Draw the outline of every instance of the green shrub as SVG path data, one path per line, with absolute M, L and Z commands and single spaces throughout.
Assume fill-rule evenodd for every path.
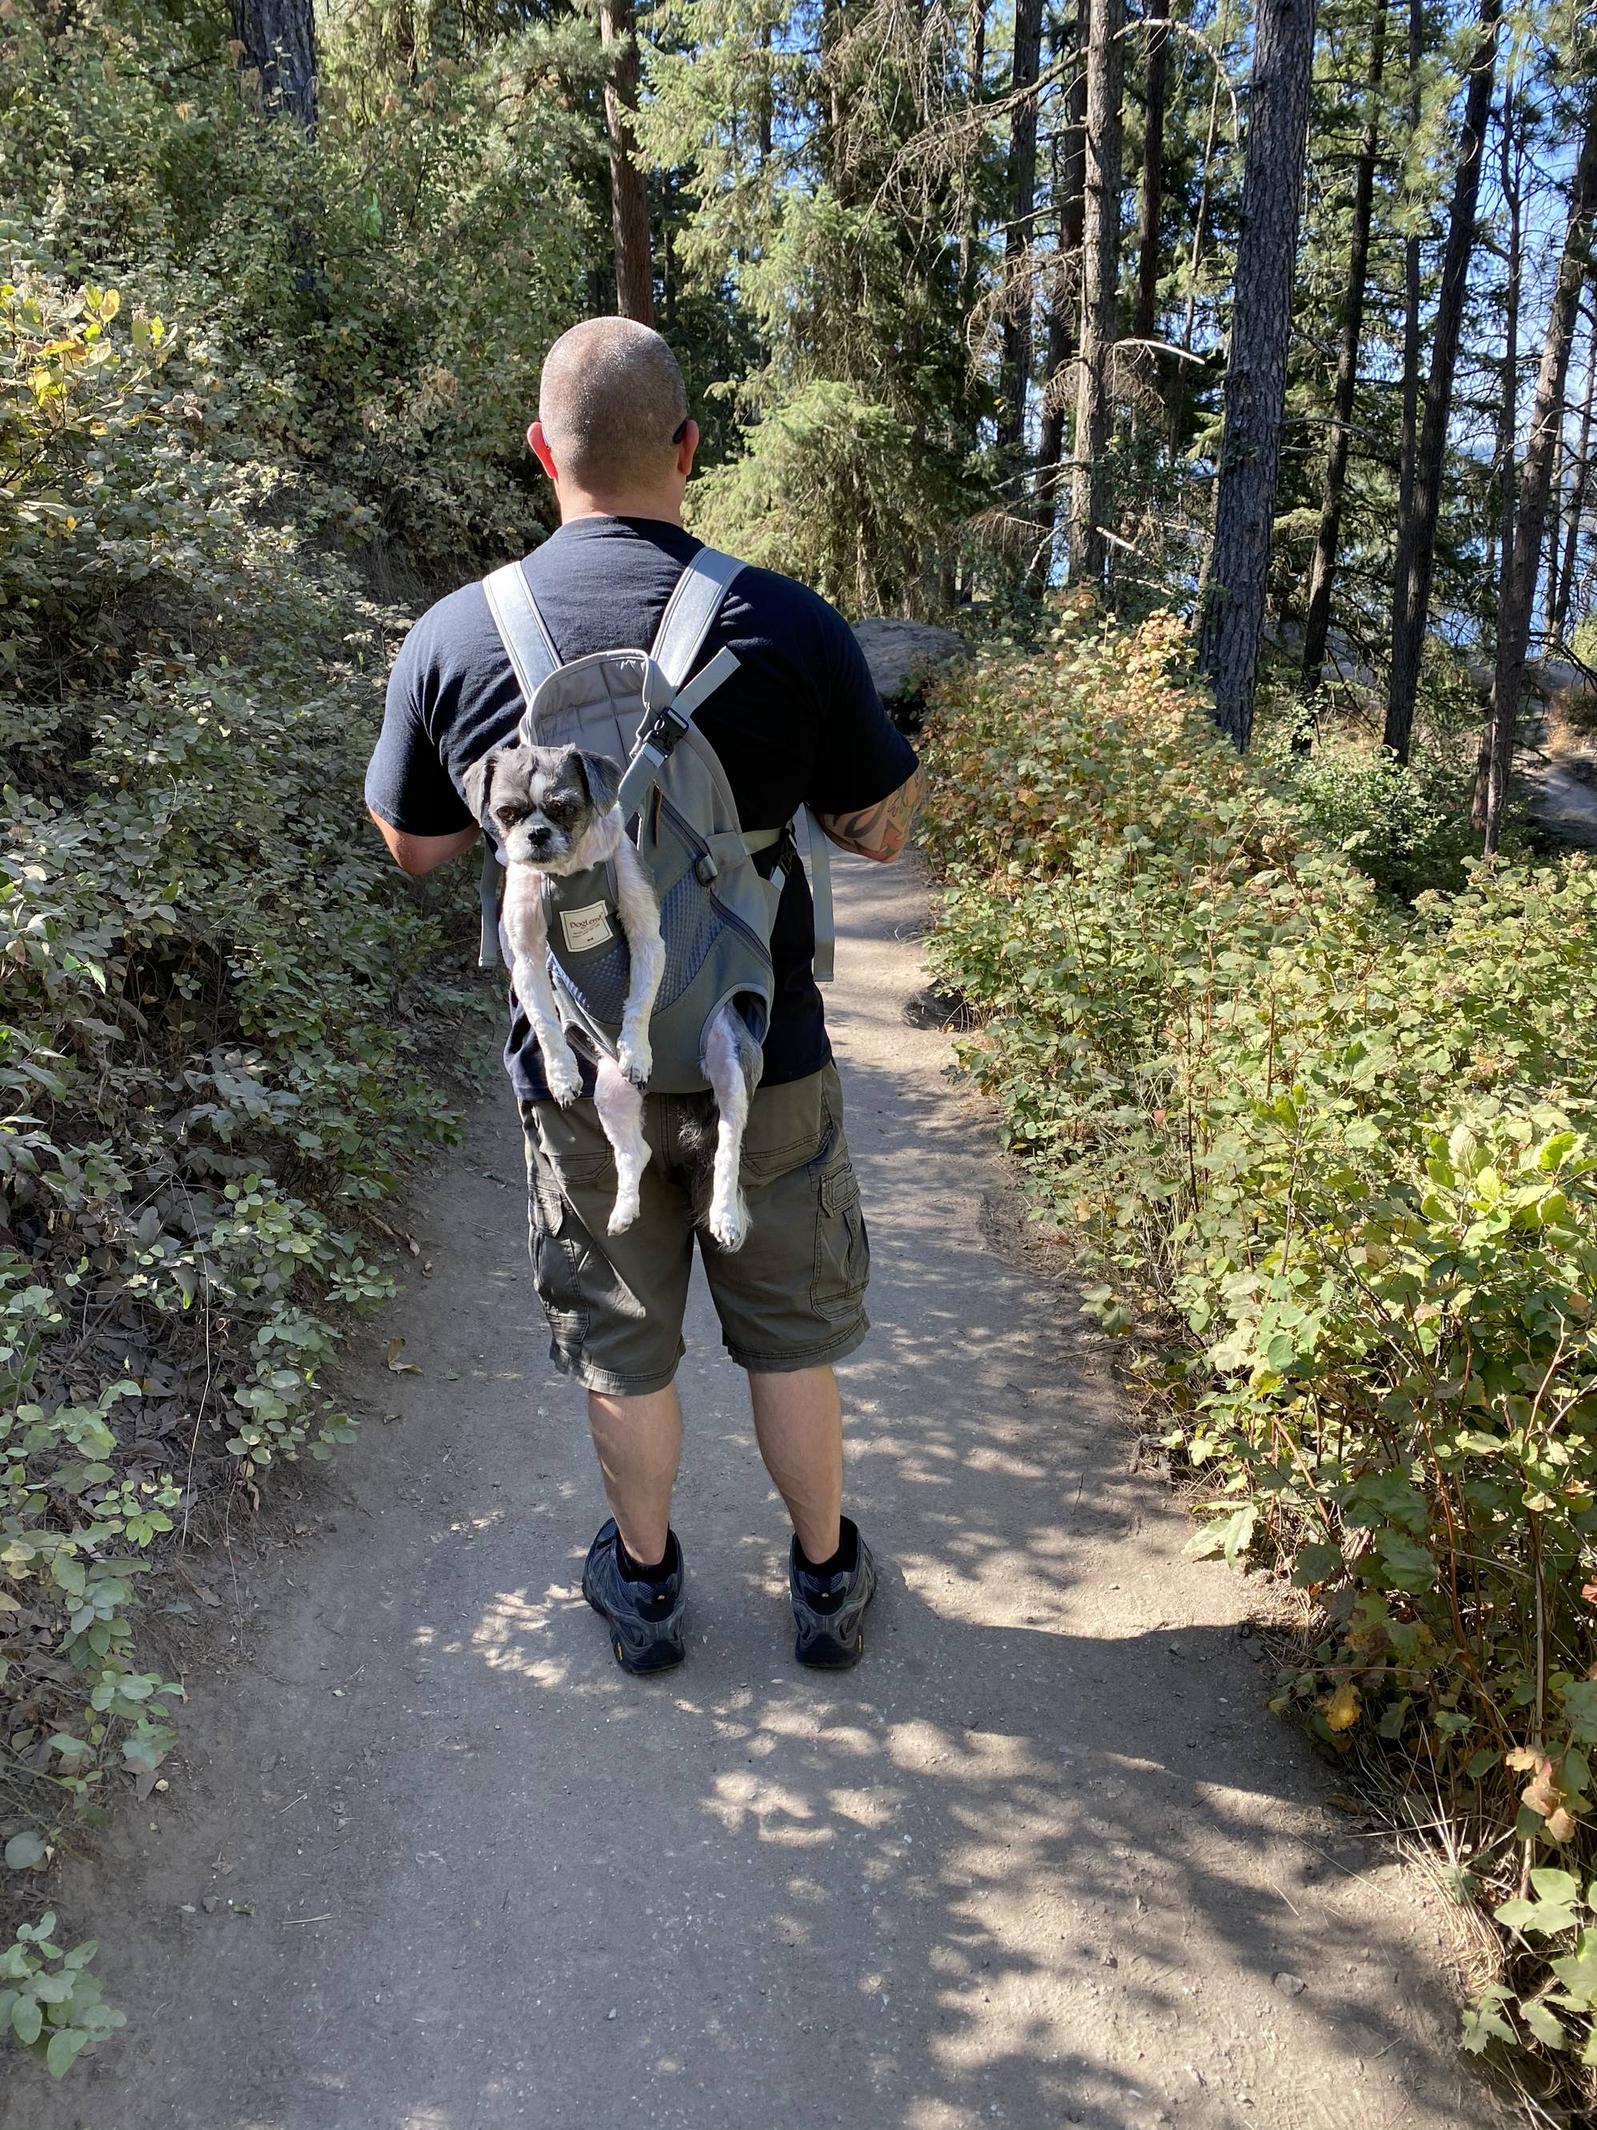
M 1406 910 L 1315 839 L 1301 803 L 1234 757 L 1184 679 L 1181 630 L 1162 619 L 1125 638 L 1064 634 L 1055 655 L 956 679 L 931 725 L 929 845 L 946 881 L 933 955 L 983 1019 L 965 1054 L 1026 1153 L 1042 1213 L 1078 1227 L 1102 1281 L 1092 1299 L 1111 1327 L 1141 1324 L 1148 1342 L 1139 1370 L 1165 1415 L 1167 1444 L 1211 1482 L 1202 1549 L 1279 1565 L 1319 1601 L 1322 1634 L 1282 1691 L 1330 1749 L 1365 1743 L 1456 1820 L 1467 1891 L 1494 1905 L 1514 1951 L 1502 1989 L 1475 2009 L 1468 2040 L 1533 2039 L 1589 2066 L 1597 2061 L 1597 1918 L 1578 1893 L 1593 1856 L 1589 1751 L 1597 1742 L 1593 1543 L 1597 1530 L 1597 1108 L 1588 1063 L 1597 1044 L 1597 872 L 1582 857 L 1540 870 L 1477 870 L 1461 894 L 1424 893 Z
M 1311 833 L 1328 847 L 1339 850 L 1381 887 L 1408 900 L 1429 889 L 1458 890 L 1464 886 L 1480 840 L 1470 821 L 1473 770 L 1456 747 L 1450 760 L 1419 750 L 1407 768 L 1382 748 L 1321 743 L 1309 756 L 1294 755 L 1287 747 L 1267 750 L 1264 759 L 1296 798 Z
M 96 1821 L 114 1769 L 147 1790 L 172 1742 L 177 1687 L 140 1660 L 130 1611 L 147 1559 L 219 1489 L 256 1483 L 278 1459 L 327 1455 L 352 1424 L 323 1381 L 346 1314 L 393 1291 L 367 1213 L 401 1183 L 400 1148 L 433 1145 L 454 1131 L 442 1094 L 416 1058 L 415 1013 L 438 927 L 394 874 L 362 815 L 359 784 L 398 618 L 371 605 L 345 568 L 269 520 L 267 471 L 226 446 L 235 403 L 193 347 L 113 289 L 76 285 L 13 231 L 0 252 L 0 954 L 7 1012 L 0 1033 L 0 1682 L 8 1749 L 0 1784 L 10 1899 L 71 1819 Z M 43 1925 L 5 1955 L 5 2020 L 57 2073 L 115 2023 L 98 2006 L 81 1947 L 58 1966 Z

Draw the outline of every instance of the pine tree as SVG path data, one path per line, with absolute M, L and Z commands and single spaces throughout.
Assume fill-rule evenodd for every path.
M 1103 535 L 1108 495 L 1108 452 L 1112 418 L 1115 348 L 1117 342 L 1122 134 L 1123 0 L 1092 0 L 1087 43 L 1082 311 L 1073 463 L 1070 556 L 1070 581 L 1101 591 L 1105 588 L 1108 547 Z
M 1400 762 L 1409 759 L 1422 652 L 1428 618 L 1445 455 L 1453 407 L 1453 389 L 1471 257 L 1486 126 L 1490 109 L 1502 0 L 1481 0 L 1478 33 L 1470 64 L 1439 298 L 1431 331 L 1431 357 L 1414 455 L 1411 495 L 1398 527 L 1390 670 L 1384 733 L 1385 745 Z
M 297 122 L 308 135 L 314 135 L 317 121 L 315 27 L 311 0 L 234 0 L 233 33 L 241 51 L 241 64 L 257 74 L 262 105 L 269 112 L 279 112 Z
M 1326 651 L 1351 435 L 1365 303 L 1377 157 L 1380 142 L 1381 101 L 1389 0 L 1374 0 L 1366 90 L 1366 117 L 1355 174 L 1347 279 L 1329 440 L 1304 631 L 1302 671 L 1310 688 L 1319 684 Z
M 1541 560 L 1555 455 L 1562 432 L 1566 378 L 1581 288 L 1590 270 L 1589 252 L 1597 208 L 1597 88 L 1587 86 L 1579 157 L 1573 183 L 1563 251 L 1547 320 L 1533 416 L 1521 473 L 1510 562 L 1503 575 L 1497 622 L 1497 648 L 1487 749 L 1483 847 L 1489 856 L 1498 848 L 1521 701 L 1532 611 Z
M 599 0 L 600 35 L 607 58 L 604 98 L 609 153 L 611 210 L 617 312 L 651 327 L 655 321 L 652 250 L 647 189 L 634 132 L 640 77 L 635 0 Z
M 1314 0 L 1261 0 L 1256 21 L 1235 289 L 1224 391 L 1224 414 L 1213 542 L 1204 592 L 1197 664 L 1214 683 L 1217 720 L 1240 753 L 1249 746 L 1279 460 L 1293 272 L 1302 189 L 1314 43 Z

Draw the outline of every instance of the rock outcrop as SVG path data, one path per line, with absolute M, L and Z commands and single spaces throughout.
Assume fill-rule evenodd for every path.
M 920 722 L 925 684 L 952 664 L 971 656 L 969 644 L 953 630 L 906 619 L 871 618 L 852 625 L 882 699 L 898 723 L 911 730 Z

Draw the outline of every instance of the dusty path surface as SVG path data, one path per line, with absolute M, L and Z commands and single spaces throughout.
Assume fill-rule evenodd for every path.
M 1324 1800 L 1335 1780 L 1263 1706 L 1267 1682 L 1236 1630 L 1242 1594 L 1227 1571 L 1180 1558 L 1188 1527 L 1156 1478 L 1133 1472 L 1133 1439 L 1064 1295 L 1007 1245 L 1014 1207 L 981 1105 L 944 1079 L 945 1039 L 906 1024 L 923 909 L 913 876 L 845 864 L 835 1030 L 875 1246 L 874 1337 L 845 1373 L 852 1424 L 851 1499 L 888 1565 L 862 1668 L 838 1681 L 791 1663 L 780 1515 L 701 1293 L 681 1383 L 690 1423 L 678 1518 L 692 1589 L 689 1663 L 662 1681 L 628 1682 L 576 1587 L 601 1504 L 576 1394 L 552 1375 L 528 1318 L 518 1124 L 502 1089 L 485 1092 L 465 1152 L 434 1173 L 414 1225 L 431 1266 L 368 1341 L 368 1428 L 320 1494 L 319 1527 L 278 1556 L 239 1664 L 193 1680 L 177 1779 L 67 1879 L 73 1917 L 99 1927 L 108 1993 L 131 2013 L 130 2034 L 53 2090 L 28 2067 L 9 2075 L 5 2130 L 967 2130 L 983 2124 L 1454 2130 L 1492 2117 L 1454 2055 L 1455 2014 L 1434 1915 Z M 387 1375 L 381 1354 L 397 1331 L 424 1374 Z

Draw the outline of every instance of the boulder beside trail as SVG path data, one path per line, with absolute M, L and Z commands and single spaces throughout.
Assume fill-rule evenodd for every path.
M 880 696 L 897 722 L 911 730 L 919 721 L 925 684 L 949 666 L 972 655 L 966 640 L 953 630 L 906 619 L 872 618 L 852 624 Z

